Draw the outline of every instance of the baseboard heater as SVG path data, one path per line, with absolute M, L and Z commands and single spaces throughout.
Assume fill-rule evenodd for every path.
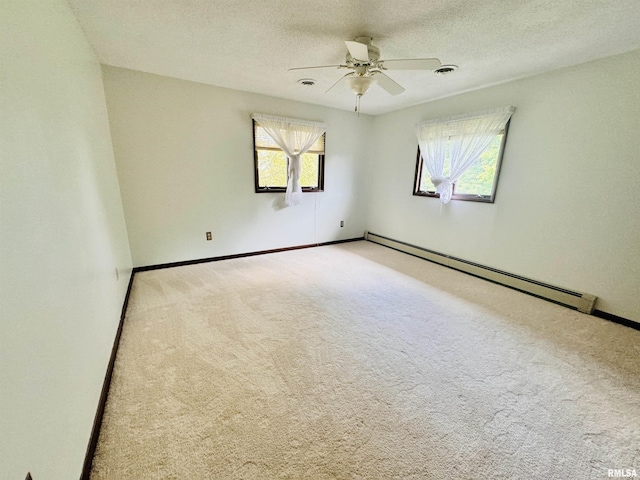
M 369 232 L 365 232 L 365 239 L 369 241 L 395 249 L 475 276 L 566 306 L 588 314 L 592 314 L 597 298 L 593 295 L 574 291 L 544 283 L 454 257 L 433 251 Z

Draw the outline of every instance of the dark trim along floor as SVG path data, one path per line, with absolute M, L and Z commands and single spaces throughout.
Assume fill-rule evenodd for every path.
M 127 308 L 135 274 L 136 272 L 196 264 L 230 259 L 260 255 L 321 246 L 364 240 L 364 237 L 298 246 L 238 254 L 155 265 L 134 268 L 130 278 L 121 313 L 120 319 L 110 357 L 90 437 L 80 478 L 80 480 L 89 480 L 94 456 L 98 441 L 103 417 L 114 367 Z
M 293 250 L 309 248 L 330 245 L 350 242 L 364 240 L 364 236 L 356 238 L 304 245 L 267 250 L 257 251 L 245 253 L 205 258 L 169 263 L 137 267 L 134 268 L 134 272 L 146 271 L 160 269 L 177 267 L 197 264 L 245 257 L 282 252 Z
M 103 417 L 118 349 L 129 299 L 133 283 L 135 272 L 132 272 L 130 278 L 122 308 L 119 322 L 106 372 L 98 405 L 84 461 L 83 468 L 81 473 L 80 480 L 89 480 L 91 471 L 92 464 L 99 437 Z
M 215 257 L 170 263 L 139 267 L 133 269 L 129 282 L 122 309 L 119 323 L 106 373 L 92 430 L 81 474 L 80 480 L 89 480 L 93 460 L 99 437 L 103 417 L 114 367 L 127 308 L 134 278 L 136 272 L 167 268 L 246 257 L 328 245 L 364 240 L 364 237 L 298 246 Z M 640 331 L 640 323 L 599 310 L 594 310 L 593 315 Z
M 593 311 L 592 315 L 606 320 L 626 326 L 640 331 L 640 323 L 629 319 L 596 309 Z

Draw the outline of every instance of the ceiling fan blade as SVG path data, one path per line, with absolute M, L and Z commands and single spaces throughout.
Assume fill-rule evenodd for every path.
M 341 77 L 330 87 L 324 92 L 327 93 L 331 90 L 337 85 L 345 78 L 353 74 L 350 72 Z
M 345 68 L 348 66 L 344 65 L 328 65 L 324 66 L 319 66 L 301 67 L 297 67 L 288 69 L 288 71 L 303 70 L 311 69 L 332 68 Z
M 386 75 L 381 72 L 375 75 L 375 77 L 378 81 L 378 85 L 388 92 L 389 94 L 393 95 L 397 95 L 402 93 L 406 90 L 402 86 Z
M 369 56 L 368 49 L 367 45 L 358 42 L 352 41 L 344 41 L 350 54 L 353 59 L 368 62 L 369 60 Z
M 388 70 L 434 70 L 442 66 L 438 58 L 423 58 L 421 59 L 406 59 L 386 60 L 382 61 L 384 68 Z

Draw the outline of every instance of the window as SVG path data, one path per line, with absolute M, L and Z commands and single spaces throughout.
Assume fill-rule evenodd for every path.
M 269 134 L 254 119 L 253 124 L 254 136 L 255 182 L 255 189 L 256 193 L 273 192 L 285 192 L 287 185 L 288 160 L 286 155 Z M 325 134 L 322 134 L 310 149 L 301 156 L 301 164 L 300 185 L 303 192 L 320 192 L 324 190 L 324 158 Z
M 479 160 L 466 170 L 462 175 L 453 185 L 452 200 L 461 200 L 494 203 L 502 158 L 509 124 L 507 121 L 505 128 L 498 134 L 480 156 Z M 440 197 L 431 181 L 429 173 L 423 166 L 423 159 L 418 146 L 416 172 L 414 184 L 414 196 Z M 450 163 L 449 144 L 445 155 L 444 176 L 449 176 Z

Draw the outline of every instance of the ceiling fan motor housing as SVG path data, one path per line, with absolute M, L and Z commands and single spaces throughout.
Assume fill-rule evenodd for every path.
M 364 62 L 360 60 L 353 59 L 349 51 L 346 56 L 346 63 L 351 64 L 355 66 L 374 66 L 378 61 L 380 57 L 380 49 L 377 47 L 371 44 L 372 38 L 363 36 L 355 39 L 355 42 L 361 43 L 367 46 L 368 54 L 368 62 Z

